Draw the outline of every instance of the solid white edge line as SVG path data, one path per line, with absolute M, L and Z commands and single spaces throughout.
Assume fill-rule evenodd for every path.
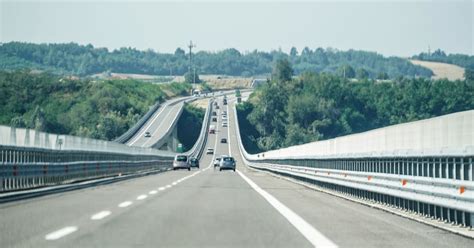
M 320 247 L 337 248 L 338 246 L 330 240 L 308 223 L 302 218 L 266 191 L 262 189 L 250 179 L 237 169 L 237 173 L 258 193 L 268 202 L 300 232 L 310 243 L 316 247 Z
M 46 235 L 45 234 L 45 239 L 48 240 L 56 240 L 72 233 L 78 230 L 78 227 L 74 226 L 68 226 L 53 232 Z
M 97 213 L 92 216 L 91 215 L 91 220 L 99 220 L 104 218 L 111 214 L 111 212 L 109 211 L 102 211 L 98 213 Z
M 121 203 L 117 206 L 121 208 L 127 207 L 131 205 L 132 205 L 133 202 L 129 201 L 126 201 Z

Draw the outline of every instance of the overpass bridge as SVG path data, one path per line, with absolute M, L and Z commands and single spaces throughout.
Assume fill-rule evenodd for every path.
M 473 247 L 473 217 L 474 209 L 473 160 L 474 110 L 422 121 L 394 126 L 354 135 L 257 154 L 248 154 L 241 143 L 234 98 L 229 96 L 229 105 L 224 105 L 218 97 L 217 102 L 228 114 L 228 127 L 222 127 L 221 111 L 218 118 L 216 134 L 208 134 L 210 103 L 208 108 L 200 138 L 189 154 L 200 158 L 201 169 L 189 171 L 169 171 L 174 153 L 152 149 L 137 139 L 137 146 L 39 133 L 17 129 L 13 131 L 7 127 L 0 127 L 2 188 L 0 209 L 0 246 L 5 247 L 108 247 L 112 246 L 181 247 L 429 247 Z M 213 170 L 213 159 L 223 154 L 233 155 L 237 162 L 237 172 Z M 215 149 L 215 154 L 202 154 L 207 147 Z M 227 143 L 220 143 L 221 138 L 227 138 Z M 166 129 L 155 128 L 161 134 Z

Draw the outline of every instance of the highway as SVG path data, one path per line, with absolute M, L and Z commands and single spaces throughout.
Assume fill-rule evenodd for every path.
M 164 104 L 159 108 L 133 137 L 126 142 L 127 145 L 132 146 L 147 147 L 151 147 L 159 141 L 164 138 L 168 130 L 176 118 L 180 114 L 179 110 L 183 107 L 184 103 L 181 98 L 169 101 Z M 149 131 L 152 137 L 145 137 L 145 132 Z
M 224 107 L 219 99 L 221 108 L 218 114 L 217 133 L 209 136 L 206 146 L 215 148 L 215 155 L 205 155 L 200 159 L 201 169 L 172 171 L 106 185 L 0 205 L 0 247 L 431 247 L 474 247 L 474 241 L 460 236 L 388 213 L 320 192 L 274 177 L 266 173 L 254 171 L 243 165 L 238 146 L 231 98 L 230 104 Z M 214 156 L 230 154 L 237 159 L 237 172 L 214 170 L 211 164 Z M 222 127 L 221 110 L 227 110 L 229 128 Z M 220 138 L 228 138 L 229 144 L 220 143 Z

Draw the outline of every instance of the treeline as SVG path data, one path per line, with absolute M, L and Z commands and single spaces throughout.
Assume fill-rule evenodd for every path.
M 440 62 L 452 64 L 457 65 L 463 67 L 467 69 L 474 70 L 474 56 L 472 56 L 461 54 L 451 54 L 447 55 L 444 51 L 438 49 L 431 53 L 421 53 L 412 57 L 415 59 L 427 61 Z
M 162 102 L 167 98 L 174 95 L 183 95 L 189 93 L 190 85 L 175 83 L 171 84 L 157 85 L 134 80 L 115 80 L 97 81 L 89 79 L 77 80 L 64 78 L 48 73 L 33 73 L 29 71 L 22 71 L 8 72 L 0 71 L 0 124 L 33 129 L 52 133 L 67 134 L 100 139 L 112 140 L 119 136 L 136 123 L 140 117 L 146 113 L 151 105 L 158 101 Z
M 299 53 L 295 47 L 288 53 L 278 51 L 264 52 L 256 50 L 252 52 L 242 53 L 235 49 L 227 49 L 217 52 L 210 52 L 200 51 L 195 54 L 194 59 L 198 74 L 222 74 L 236 76 L 253 76 L 271 73 L 272 65 L 278 59 L 286 58 L 293 63 L 296 74 L 307 72 L 326 72 L 343 75 L 346 77 L 373 78 L 383 79 L 401 77 L 430 77 L 432 73 L 429 69 L 414 65 L 404 59 L 396 57 L 384 57 L 379 54 L 372 52 L 350 50 L 345 52 L 330 48 L 326 49 L 318 48 L 314 50 L 307 47 Z M 0 45 L 0 69 L 7 69 L 11 70 L 25 68 L 45 70 L 58 74 L 66 74 L 84 76 L 105 72 L 128 73 L 160 75 L 184 75 L 188 70 L 188 55 L 182 48 L 177 48 L 173 54 L 167 53 L 159 53 L 152 50 L 141 51 L 131 48 L 122 48 L 110 51 L 106 48 L 96 48 L 91 45 L 82 46 L 74 43 L 62 44 L 37 44 L 17 42 L 10 42 Z
M 357 82 L 353 82 L 338 76 L 327 74 L 306 73 L 297 79 L 291 79 L 291 69 L 288 62 L 280 61 L 273 79 L 256 90 L 251 96 L 249 102 L 242 104 L 238 107 L 240 118 L 246 118 L 240 123 L 246 127 L 241 129 L 244 136 L 244 141 L 252 152 L 262 151 L 274 149 L 361 132 L 391 125 L 434 117 L 460 111 L 474 109 L 474 83 L 466 81 L 430 80 L 420 78 L 395 80 L 391 82 L 378 83 L 373 80 L 364 80 Z M 256 145 L 252 146 L 253 141 Z

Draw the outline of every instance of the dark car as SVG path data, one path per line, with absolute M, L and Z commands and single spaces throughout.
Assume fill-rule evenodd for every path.
M 225 170 L 231 170 L 235 171 L 236 170 L 236 166 L 235 159 L 233 157 L 229 156 L 222 156 L 221 161 L 220 159 L 219 169 L 220 171 Z
M 213 111 L 212 114 L 212 116 L 217 116 L 217 112 Z
M 212 120 L 212 122 L 217 122 L 217 118 L 215 117 L 213 117 Z
M 226 138 L 222 138 L 220 142 L 223 143 L 227 143 L 227 139 Z
M 190 159 L 190 166 L 193 167 L 199 168 L 199 160 L 196 158 L 194 157 Z

